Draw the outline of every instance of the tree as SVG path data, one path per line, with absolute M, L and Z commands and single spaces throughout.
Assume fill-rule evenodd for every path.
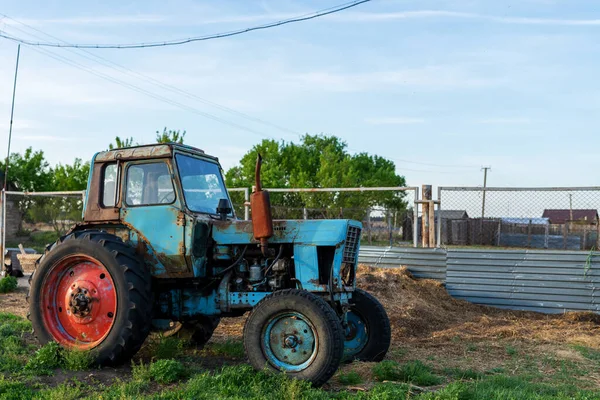
M 115 144 L 111 143 L 110 145 L 109 143 L 109 150 L 113 150 L 119 148 L 125 148 L 134 146 L 132 137 L 126 138 L 121 139 L 118 135 L 115 138 Z M 139 146 L 139 143 L 134 144 Z
M 299 144 L 264 140 L 243 156 L 239 165 L 227 170 L 226 179 L 229 187 L 251 187 L 254 183 L 254 170 L 258 152 L 263 156 L 262 182 L 264 187 L 292 188 L 297 187 L 319 188 L 332 187 L 361 187 L 406 186 L 405 177 L 396 174 L 394 162 L 381 157 L 362 153 L 351 155 L 347 152 L 347 144 L 335 136 L 304 135 Z M 392 210 L 405 210 L 404 193 L 384 192 L 352 192 L 326 193 L 271 193 L 275 215 L 278 216 L 277 207 L 294 208 L 306 207 L 322 210 L 323 217 L 340 216 L 340 209 L 344 209 L 344 216 L 362 218 L 368 208 L 379 206 Z M 302 217 L 287 212 L 285 216 Z M 348 214 L 349 209 L 355 210 L 354 214 Z
M 174 143 L 183 144 L 186 133 L 186 131 L 180 132 L 180 130 L 169 130 L 165 127 L 162 133 L 156 130 L 156 143 Z
M 83 162 L 77 157 L 72 165 L 65 164 L 64 165 L 60 163 L 55 167 L 51 169 L 52 179 L 52 190 L 59 191 L 77 191 L 86 189 L 90 168 L 90 161 Z

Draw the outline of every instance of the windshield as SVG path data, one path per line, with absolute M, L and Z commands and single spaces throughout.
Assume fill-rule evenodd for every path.
M 220 199 L 225 199 L 230 200 L 225 187 L 220 169 L 217 164 L 200 159 L 181 154 L 176 154 L 176 160 L 185 199 L 188 208 L 194 212 L 217 214 L 216 210 Z M 233 216 L 233 213 L 228 214 Z

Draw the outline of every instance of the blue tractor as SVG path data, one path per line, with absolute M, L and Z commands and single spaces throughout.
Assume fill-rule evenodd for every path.
M 390 325 L 384 307 L 372 296 L 354 286 L 362 224 L 351 220 L 272 220 L 268 193 L 260 187 L 260 156 L 256 167 L 256 187 L 251 196 L 252 221 L 238 220 L 233 210 L 218 159 L 192 147 L 176 144 L 161 144 L 118 149 L 97 153 L 92 160 L 82 221 L 46 249 L 30 279 L 29 316 L 36 336 L 41 343 L 54 341 L 67 348 L 90 351 L 98 364 L 117 364 L 127 361 L 139 350 L 151 330 L 184 333 L 199 345 L 207 343 L 222 317 L 234 317 L 249 313 L 243 332 L 245 351 L 252 366 L 260 370 L 282 371 L 293 377 L 321 385 L 333 375 L 341 362 L 355 360 L 382 361 L 390 345 Z

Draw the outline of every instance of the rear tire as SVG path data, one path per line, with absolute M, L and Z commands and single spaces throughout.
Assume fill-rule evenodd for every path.
M 311 381 L 315 387 L 326 383 L 336 371 L 342 358 L 344 345 L 343 331 L 338 317 L 333 309 L 321 298 L 307 291 L 294 289 L 288 289 L 275 292 L 262 300 L 253 310 L 244 327 L 244 346 L 251 365 L 258 370 L 266 369 L 273 372 L 285 372 L 289 377 Z
M 41 344 L 55 341 L 67 348 L 91 351 L 97 364 L 117 364 L 128 360 L 139 350 L 149 333 L 151 324 L 152 300 L 150 272 L 132 248 L 124 244 L 120 238 L 99 230 L 84 230 L 71 233 L 47 248 L 45 253 L 36 264 L 36 268 L 30 279 L 30 289 L 28 295 L 29 315 L 35 335 Z
M 351 302 L 353 304 L 347 314 L 347 327 L 345 330 L 345 338 L 344 361 L 349 362 L 355 360 L 370 362 L 378 362 L 383 360 L 390 346 L 391 340 L 391 328 L 389 318 L 383 306 L 374 296 L 363 290 L 359 289 L 355 289 Z

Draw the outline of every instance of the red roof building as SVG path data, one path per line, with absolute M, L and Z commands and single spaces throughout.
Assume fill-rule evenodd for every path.
M 597 209 L 545 209 L 542 216 L 544 218 L 548 218 L 551 224 L 563 224 L 570 221 L 575 222 L 586 222 L 590 224 L 597 224 L 599 218 Z

